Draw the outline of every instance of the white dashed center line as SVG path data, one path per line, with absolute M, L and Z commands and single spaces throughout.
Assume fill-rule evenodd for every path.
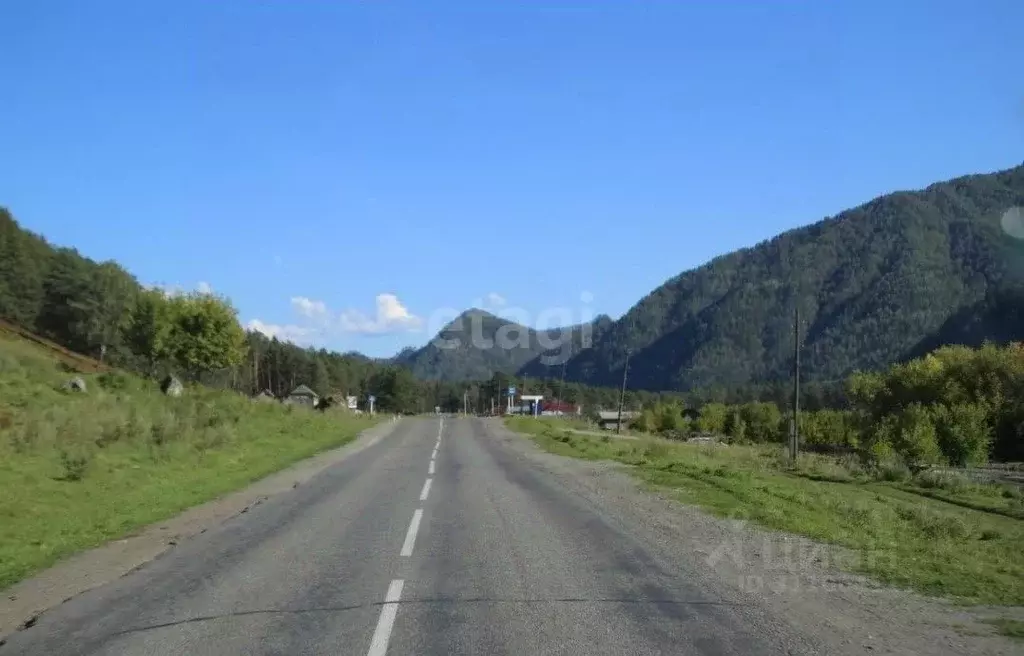
M 404 583 L 402 579 L 391 580 L 381 611 L 378 622 L 369 647 L 368 656 L 385 656 L 395 621 Z M 401 557 L 411 557 L 423 515 L 423 510 L 419 508 L 415 510 L 400 553 Z M 424 484 L 419 498 L 420 502 L 427 500 L 432 484 L 438 450 L 440 446 L 443 428 L 443 416 L 439 422 L 438 436 L 429 463 L 429 475 Z
M 402 579 L 395 579 L 390 583 L 374 634 L 368 652 L 368 656 L 385 656 L 395 620 L 404 584 Z
M 400 556 L 407 557 L 412 555 L 413 548 L 422 518 L 423 513 L 422 509 L 416 509 L 413 516 L 402 547 Z

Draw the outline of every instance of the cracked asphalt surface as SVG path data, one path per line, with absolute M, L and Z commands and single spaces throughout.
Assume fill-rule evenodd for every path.
M 629 519 L 573 492 L 556 474 L 538 467 L 489 432 L 485 421 L 473 418 L 404 420 L 391 434 L 320 473 L 304 485 L 273 497 L 211 530 L 183 542 L 159 558 L 109 584 L 84 593 L 41 615 L 32 626 L 9 636 L 0 654 L 52 655 L 353 654 L 760 654 L 822 653 L 819 645 L 779 623 L 762 606 L 732 602 L 696 571 L 700 562 L 632 531 Z

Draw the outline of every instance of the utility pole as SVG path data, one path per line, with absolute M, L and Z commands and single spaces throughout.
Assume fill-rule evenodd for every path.
M 799 439 L 799 405 L 800 383 L 800 338 L 799 309 L 796 308 L 794 314 L 794 383 L 792 409 L 792 420 L 790 440 L 790 458 L 791 462 L 795 463 L 797 458 Z
M 464 391 L 464 396 L 463 413 L 464 415 L 468 415 L 468 389 Z
M 557 408 L 556 412 L 562 414 L 562 397 L 566 372 L 567 362 L 571 357 L 573 344 L 570 340 L 569 348 L 569 352 L 562 364 L 562 369 L 557 398 Z
M 617 422 L 616 427 L 616 434 L 620 434 L 621 430 L 622 416 L 623 412 L 624 396 L 626 388 L 627 376 L 630 354 L 630 349 L 627 348 L 622 381 L 622 385 L 620 393 Z

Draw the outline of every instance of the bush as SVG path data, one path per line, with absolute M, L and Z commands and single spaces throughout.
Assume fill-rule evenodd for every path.
M 975 403 L 962 403 L 951 406 L 945 405 L 933 406 L 932 412 L 937 433 L 938 444 L 942 453 L 951 464 L 962 467 L 987 463 L 992 432 L 987 406 Z
M 654 417 L 654 413 L 652 409 L 645 409 L 629 423 L 629 429 L 641 432 L 652 432 L 655 430 L 656 422 Z
M 898 429 L 894 436 L 893 447 L 897 454 L 910 464 L 945 464 L 945 458 L 938 444 L 937 431 L 930 412 L 923 405 L 913 404 L 899 414 Z
M 963 476 L 959 474 L 948 472 L 925 471 L 920 473 L 913 477 L 913 482 L 922 488 L 933 489 L 941 489 L 955 494 L 963 492 L 976 486 Z
M 877 423 L 869 438 L 865 455 L 876 462 L 884 461 L 891 453 L 908 465 L 931 464 L 945 464 L 945 459 L 938 445 L 936 429 L 929 411 L 924 406 L 915 403 L 901 411 L 886 415 Z
M 739 413 L 747 427 L 747 435 L 752 441 L 761 442 L 783 441 L 784 437 L 782 413 L 774 403 L 760 402 L 750 402 L 739 407 Z
M 728 412 L 728 408 L 725 404 L 719 403 L 708 403 L 701 407 L 697 421 L 697 428 L 700 432 L 722 434 L 725 430 L 725 425 Z
M 734 442 L 744 442 L 747 436 L 747 424 L 739 411 L 734 409 L 727 416 L 724 431 L 727 436 Z
M 656 430 L 661 433 L 682 433 L 687 431 L 689 427 L 689 423 L 687 419 L 683 414 L 683 409 L 681 405 L 674 403 L 663 403 L 656 406 Z
M 112 391 L 119 390 L 124 390 L 133 388 L 137 386 L 131 377 L 126 374 L 118 372 L 106 372 L 96 377 L 96 380 L 101 388 Z
M 60 479 L 66 481 L 80 481 L 84 476 L 88 466 L 89 460 L 88 456 L 81 454 L 72 454 L 67 451 L 62 449 L 59 453 L 63 474 Z
M 808 445 L 819 446 L 855 447 L 860 445 L 858 423 L 854 414 L 849 411 L 824 409 L 815 411 L 802 412 L 800 416 L 800 430 L 801 442 Z

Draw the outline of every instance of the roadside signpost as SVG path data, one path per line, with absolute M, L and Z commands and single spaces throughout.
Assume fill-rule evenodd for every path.
M 375 396 L 373 395 L 369 395 L 368 398 L 369 406 L 369 410 L 370 414 L 374 414 L 374 404 L 376 400 Z
M 509 386 L 507 390 L 507 414 L 511 415 L 513 406 L 513 400 L 516 393 L 516 386 Z

